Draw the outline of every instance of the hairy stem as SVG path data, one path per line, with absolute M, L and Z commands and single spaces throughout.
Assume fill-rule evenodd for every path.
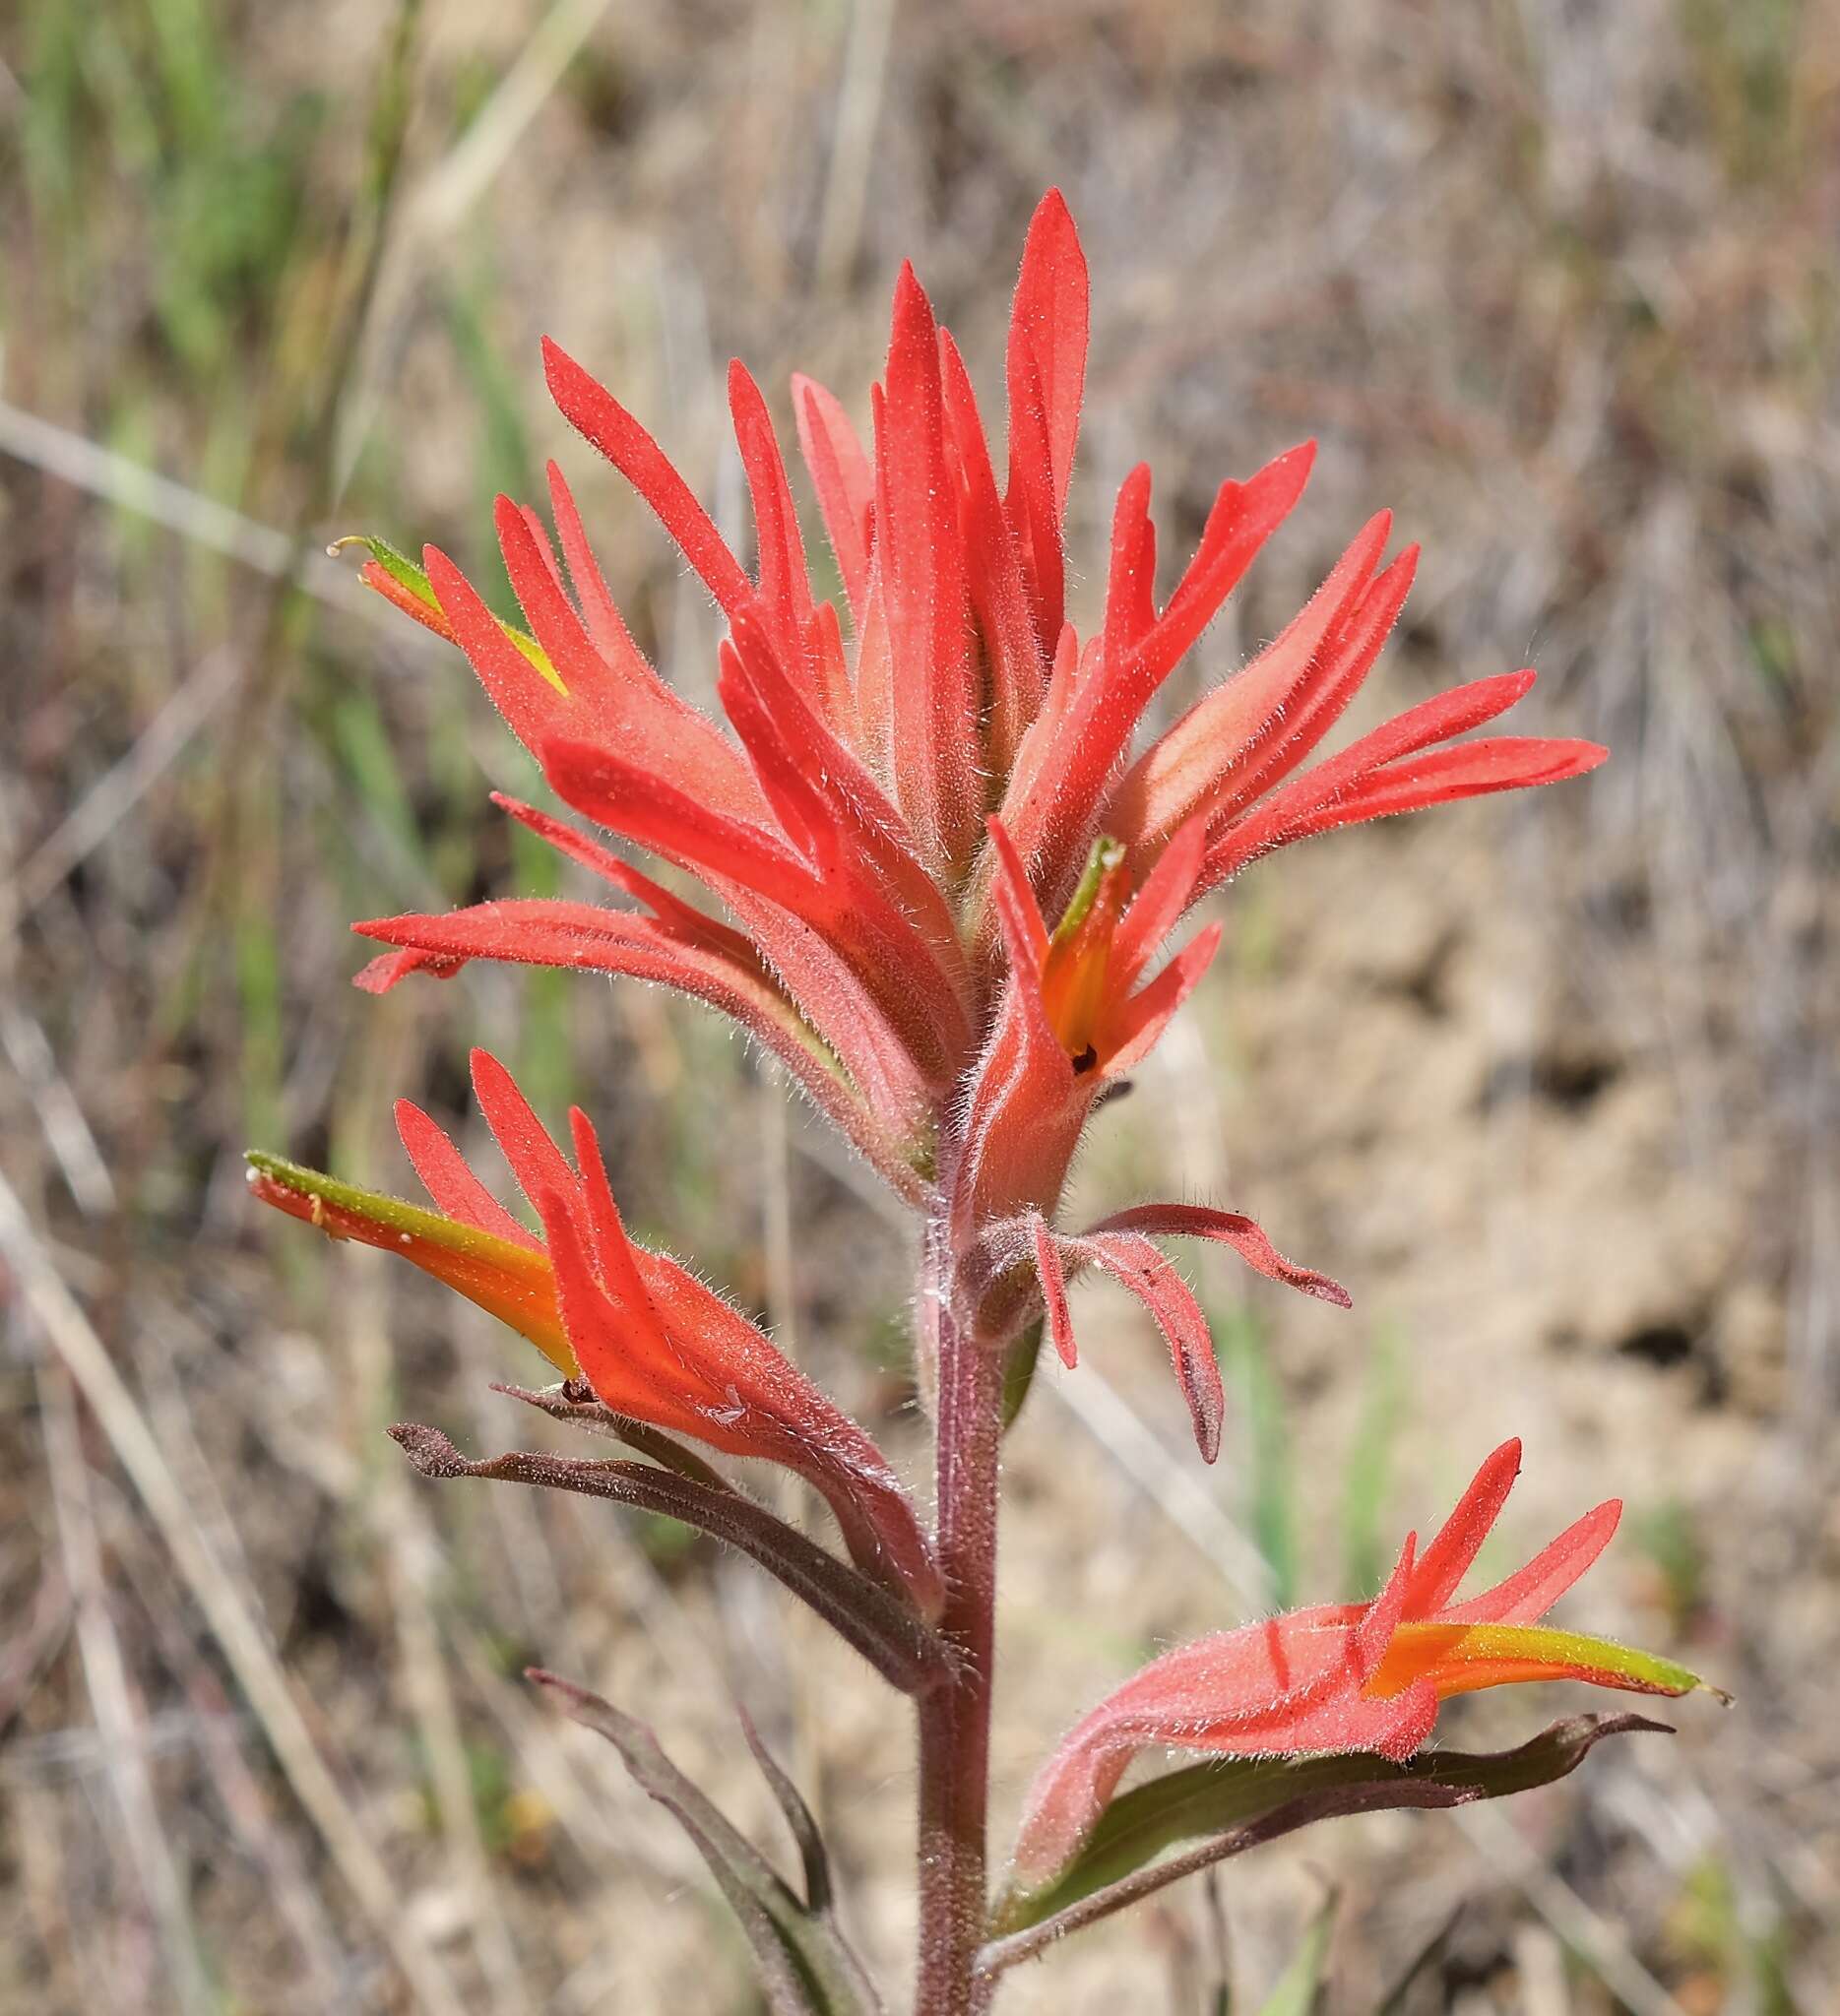
M 922 1270 L 920 1306 L 936 1370 L 937 1544 L 948 1604 L 940 1627 L 960 1656 L 954 1683 L 936 1688 L 919 1702 L 919 1809 L 918 1858 L 920 1932 L 916 2016 L 974 2016 L 988 2003 L 990 1984 L 976 1969 L 986 1911 L 986 1822 L 996 1558 L 998 1460 L 1001 1430 L 1002 1361 L 962 1332 L 950 1306 L 940 1228 L 934 1227 Z

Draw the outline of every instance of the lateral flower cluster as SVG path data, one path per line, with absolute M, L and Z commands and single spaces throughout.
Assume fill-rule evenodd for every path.
M 1008 461 L 1000 476 L 964 360 L 910 268 L 902 271 L 866 446 L 834 394 L 803 376 L 791 384 L 798 442 L 843 589 L 843 611 L 814 589 L 795 501 L 765 397 L 739 361 L 730 368 L 729 397 L 755 518 L 751 573 L 640 421 L 553 343 L 543 355 L 559 410 L 644 497 L 727 618 L 717 683 L 727 729 L 675 693 L 637 649 L 606 585 L 561 469 L 547 471 L 555 538 L 535 509 L 498 499 L 499 549 L 529 629 L 502 622 L 450 557 L 429 546 L 419 567 L 374 539 L 363 577 L 419 622 L 456 643 L 564 803 L 705 890 L 700 906 L 544 810 L 502 798 L 503 809 L 610 887 L 614 903 L 504 898 L 449 914 L 377 918 L 355 928 L 390 947 L 358 978 L 378 993 L 417 971 L 447 976 L 479 958 L 625 975 L 672 986 L 724 1012 L 766 1046 L 901 1198 L 948 1226 L 942 1287 L 968 1330 L 994 1349 L 1044 1310 L 1071 1360 L 1062 1288 L 1068 1270 L 1098 1264 L 1145 1299 L 1166 1332 L 1208 1456 L 1219 1438 L 1219 1396 L 1199 1307 L 1151 1238 L 1191 1233 L 1232 1243 L 1252 1267 L 1313 1294 L 1346 1303 L 1335 1283 L 1284 1259 L 1248 1219 L 1187 1207 L 1146 1205 L 1072 1238 L 1051 1229 L 1068 1166 L 1095 1103 L 1147 1054 L 1216 953 L 1216 923 L 1164 954 L 1193 905 L 1268 851 L 1339 826 L 1589 771 L 1605 752 L 1580 740 L 1465 735 L 1506 711 L 1534 680 L 1525 670 L 1473 682 L 1410 709 L 1329 759 L 1304 767 L 1371 669 L 1411 586 L 1416 547 L 1385 561 L 1390 515 L 1365 524 L 1306 606 L 1270 645 L 1140 750 L 1134 746 L 1150 704 L 1302 492 L 1314 452 L 1306 442 L 1219 490 L 1192 556 L 1161 595 L 1148 468 L 1133 469 L 1117 495 L 1102 609 L 1084 639 L 1067 619 L 1065 520 L 1088 350 L 1087 268 L 1065 203 L 1050 192 L 1028 233 L 1007 345 Z
M 722 1455 L 772 1461 L 801 1476 L 826 1499 L 856 1565 L 909 1599 L 923 1615 L 936 1616 L 943 1597 L 932 1550 L 904 1489 L 874 1442 L 781 1353 L 758 1327 L 672 1259 L 634 1243 L 624 1229 L 594 1127 L 578 1108 L 570 1112 L 573 1166 L 494 1056 L 476 1049 L 472 1058 L 475 1098 L 544 1233 L 535 1236 L 486 1188 L 437 1122 L 408 1100 L 395 1107 L 402 1144 L 437 1211 L 361 1190 L 274 1157 L 251 1155 L 251 1188 L 258 1198 L 337 1238 L 356 1240 L 408 1259 L 530 1340 L 568 1383 L 585 1384 L 614 1417 L 701 1443 Z
M 1210 1756 L 1251 1758 L 1366 1751 L 1402 1763 L 1428 1741 L 1445 1698 L 1501 1685 L 1564 1679 L 1644 1694 L 1680 1697 L 1706 1684 L 1671 1661 L 1606 1640 L 1541 1626 L 1545 1614 L 1591 1566 L 1617 1531 L 1621 1502 L 1609 1500 L 1577 1520 L 1524 1566 L 1481 1595 L 1456 1603 L 1456 1591 L 1496 1521 L 1521 1465 L 1518 1439 L 1503 1444 L 1487 1459 L 1450 1516 L 1422 1554 L 1410 1534 L 1383 1591 L 1368 1603 L 1313 1606 L 1194 1641 L 1152 1662 L 1091 1711 L 1059 1743 L 1026 1796 L 1014 1870 L 1020 1887 L 1036 1888 L 1068 1864 L 1095 1828 L 1132 1761 L 1148 1748 L 1167 1747 Z

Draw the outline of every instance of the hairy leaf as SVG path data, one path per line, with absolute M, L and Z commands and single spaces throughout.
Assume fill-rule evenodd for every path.
M 753 1757 L 777 1802 L 799 1851 L 804 1878 L 804 1904 L 807 1915 L 830 1933 L 838 1963 L 849 1972 L 851 1984 L 864 2009 L 878 2009 L 879 1996 L 854 1951 L 843 1938 L 836 1918 L 836 1902 L 828 1852 L 815 1818 L 799 1791 L 767 1749 L 745 1709 L 739 1711 L 743 1733 Z
M 727 1480 L 699 1456 L 663 1431 L 614 1412 L 594 1396 L 584 1382 L 562 1382 L 535 1390 L 506 1382 L 491 1382 L 490 1390 L 523 1402 L 555 1418 L 615 1440 L 663 1467 L 718 1491 L 732 1490 Z
M 538 1452 L 510 1452 L 489 1461 L 469 1461 L 441 1431 L 424 1424 L 397 1423 L 389 1431 L 422 1475 L 436 1480 L 463 1477 L 518 1482 L 596 1496 L 680 1520 L 747 1553 L 825 1619 L 895 1687 L 915 1694 L 948 1677 L 952 1667 L 942 1640 L 900 1599 L 726 1484 L 715 1488 L 670 1470 L 639 1462 L 570 1459 Z
M 842 1939 L 827 1905 L 800 1899 L 756 1849 L 666 1755 L 649 1728 L 597 1696 L 538 1668 L 526 1675 L 550 1693 L 571 1717 L 611 1741 L 640 1789 L 673 1815 L 699 1852 L 739 1921 L 758 1968 L 762 1989 L 772 2016 L 879 2016 L 881 2005 L 858 1960 Z M 816 1831 L 803 1802 L 774 1766 L 768 1781 L 785 1807 L 788 1795 L 801 1816 L 798 1829 L 815 1841 Z M 749 1741 L 764 1770 L 770 1769 L 750 1728 Z M 811 1850 L 802 1843 L 810 1884 Z
M 1390 1808 L 1442 1808 L 1524 1791 L 1565 1777 L 1605 1736 L 1633 1732 L 1673 1732 L 1667 1726 L 1636 1715 L 1585 1715 L 1558 1722 L 1520 1747 L 1497 1753 L 1425 1752 L 1401 1765 L 1364 1751 L 1295 1758 L 1222 1759 L 1184 1768 L 1139 1786 L 1112 1800 L 1077 1858 L 1051 1882 L 1032 1892 L 1012 1891 L 999 1901 L 981 1969 L 991 1974 L 1032 1955 L 1044 1945 L 1197 1869 L 1322 1819 Z M 1198 1839 L 1202 1846 L 1152 1867 L 1153 1859 L 1170 1847 Z

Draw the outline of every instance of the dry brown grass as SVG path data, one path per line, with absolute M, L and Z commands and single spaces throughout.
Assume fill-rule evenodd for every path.
M 550 452 L 579 473 L 633 627 L 689 690 L 708 690 L 713 618 L 634 503 L 542 406 L 534 341 L 552 331 L 645 414 L 729 524 L 741 503 L 721 431 L 721 365 L 739 351 L 771 388 L 796 363 L 860 402 L 898 258 L 912 255 L 989 391 L 1022 221 L 1047 182 L 1066 187 L 1095 269 L 1095 357 L 1073 536 L 1091 588 L 1114 483 L 1140 455 L 1156 466 L 1166 549 L 1191 536 L 1216 482 L 1308 431 L 1324 443 L 1309 498 L 1184 677 L 1214 676 L 1281 623 L 1369 509 L 1390 502 L 1428 558 L 1374 705 L 1533 660 L 1535 730 L 1601 735 L 1617 761 L 1584 786 L 1326 841 L 1262 868 L 1226 900 L 1231 957 L 1080 1175 L 1094 1198 L 1179 1186 L 1229 1195 L 1356 1290 L 1358 1317 L 1267 1299 L 1209 1263 L 1244 1396 L 1218 1475 L 1197 1475 L 1150 1338 L 1101 1292 L 1083 1314 L 1093 1367 L 1036 1401 L 1014 1443 L 999 1753 L 1005 1801 L 1049 1734 L 1147 1645 L 1237 1617 L 1269 1560 L 1323 1595 L 1515 1429 L 1529 1444 L 1516 1543 L 1615 1488 L 1631 1501 L 1625 1537 L 1574 1616 L 1687 1655 L 1740 1694 L 1477 1831 L 1400 1815 L 1233 1867 L 1224 1903 L 1239 1994 L 1263 1991 L 1330 1871 L 1344 1889 L 1333 2008 L 1365 2013 L 1431 1928 L 1461 1912 L 1413 2007 L 1819 2015 L 1840 1992 L 1836 1326 L 1840 1324 L 1840 23 L 1826 0 L 1366 0 L 1187 5 L 429 6 L 386 239 L 369 101 L 397 22 L 390 8 L 29 0 L 0 26 L 4 212 L 0 861 L 0 2006 L 52 2010 L 748 2009 L 740 1952 L 664 1819 L 514 1677 L 534 1655 L 653 1715 L 677 1755 L 764 1828 L 727 1690 L 740 1691 L 824 1811 L 872 1957 L 902 1967 L 909 1771 L 904 1716 L 737 1564 L 580 1503 L 409 1480 L 380 1425 L 406 1411 L 486 1450 L 534 1432 L 484 1382 L 521 1371 L 482 1324 L 375 1264 L 250 1221 L 236 1158 L 250 1138 L 397 1186 L 386 1105 L 400 1092 L 453 1111 L 470 1040 L 595 1110 L 636 1221 L 795 1333 L 801 1354 L 904 1449 L 902 1235 L 723 1034 L 648 994 L 483 972 L 374 1002 L 349 991 L 349 917 L 522 886 L 542 872 L 483 801 L 521 761 L 456 660 L 357 608 L 339 569 L 292 552 L 356 525 L 486 562 L 491 487 L 532 491 Z M 1202 2009 L 1218 1966 L 1201 1895 L 1086 1938 L 1015 1982 L 1016 2010 Z

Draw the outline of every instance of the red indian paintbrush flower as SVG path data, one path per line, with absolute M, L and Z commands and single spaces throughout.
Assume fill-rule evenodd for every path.
M 1308 1607 L 1198 1641 L 1154 1661 L 1093 1710 L 1063 1739 L 1028 1793 L 1015 1857 L 1018 1881 L 1034 1888 L 1064 1867 L 1093 1829 L 1134 1757 L 1155 1746 L 1236 1758 L 1367 1750 L 1403 1762 L 1430 1737 L 1441 1701 L 1455 1694 L 1505 1684 L 1569 1678 L 1624 1691 L 1679 1696 L 1706 1684 L 1678 1664 L 1604 1640 L 1545 1627 L 1538 1621 L 1589 1568 L 1616 1531 L 1621 1504 L 1611 1500 L 1582 1517 L 1516 1573 L 1466 1603 L 1451 1600 L 1497 1517 L 1519 1470 L 1521 1444 L 1513 1439 L 1491 1453 L 1423 1556 L 1410 1535 L 1385 1588 L 1370 1603 Z
M 475 1094 L 506 1160 L 544 1228 L 540 1241 L 491 1195 L 442 1129 L 411 1102 L 399 1102 L 396 1117 L 404 1146 L 438 1212 L 364 1191 L 268 1156 L 250 1157 L 255 1195 L 336 1237 L 358 1240 L 409 1259 L 526 1336 L 567 1379 L 583 1380 L 613 1414 L 701 1443 L 725 1455 L 775 1462 L 804 1477 L 829 1503 L 857 1565 L 934 1614 L 941 1597 L 938 1572 L 910 1501 L 871 1439 L 798 1371 L 757 1327 L 671 1259 L 634 1244 L 624 1230 L 593 1128 L 579 1109 L 571 1112 L 573 1167 L 498 1061 L 480 1049 L 473 1057 Z
M 766 1046 L 894 1188 L 919 1209 L 944 1199 L 946 1292 L 982 1340 L 999 1346 L 1047 1302 L 1067 1354 L 1061 1264 L 1107 1266 L 1148 1298 L 1172 1337 L 1205 1450 L 1218 1430 L 1218 1381 L 1188 1347 L 1198 1310 L 1146 1236 L 1174 1230 L 1227 1239 L 1267 1274 L 1340 1301 L 1335 1284 L 1282 1260 L 1249 1220 L 1150 1206 L 1067 1242 L 1048 1232 L 1072 1155 L 1096 1100 L 1146 1054 L 1214 955 L 1218 925 L 1157 963 L 1192 905 L 1266 851 L 1332 828 L 1443 801 L 1580 775 L 1605 753 L 1579 740 L 1453 738 L 1491 721 L 1528 690 L 1530 670 L 1483 680 L 1415 707 L 1324 762 L 1302 769 L 1367 675 L 1405 600 L 1416 551 L 1382 564 L 1390 518 L 1369 521 L 1301 613 L 1260 654 L 1134 754 L 1147 708 L 1303 490 L 1314 449 L 1305 443 L 1218 493 L 1191 560 L 1160 600 L 1147 468 L 1122 483 L 1098 626 L 1083 640 L 1066 619 L 1065 512 L 1085 375 L 1087 270 L 1066 205 L 1050 192 L 1029 229 L 1007 346 L 1008 468 L 1001 483 L 967 369 L 910 269 L 902 272 L 867 448 L 831 393 L 801 377 L 791 388 L 799 443 L 843 586 L 844 613 L 815 595 L 787 468 L 760 389 L 737 362 L 728 389 L 756 527 L 751 574 L 640 422 L 558 347 L 544 346 L 548 384 L 563 413 L 645 497 L 728 619 L 717 684 L 729 731 L 675 694 L 637 650 L 603 580 L 563 474 L 548 469 L 557 551 L 536 511 L 499 499 L 499 547 L 530 631 L 502 623 L 446 554 L 427 548 L 424 571 L 374 540 L 365 579 L 467 654 L 493 700 L 569 806 L 702 884 L 727 918 L 692 904 L 547 813 L 504 800 L 505 809 L 609 884 L 631 907 L 516 899 L 358 925 L 394 949 L 358 976 L 372 990 L 482 957 L 615 973 L 671 985 L 724 1011 Z
M 921 1221 L 915 1327 L 936 1492 L 930 1533 L 878 1446 L 741 1314 L 672 1260 L 630 1241 L 590 1122 L 573 1110 L 567 1156 L 493 1058 L 474 1053 L 475 1094 L 541 1231 L 499 1204 L 429 1116 L 403 1102 L 398 1129 L 434 1209 L 372 1194 L 270 1157 L 251 1157 L 257 1196 L 332 1234 L 402 1254 L 522 1333 L 563 1377 L 525 1401 L 611 1435 L 640 1457 L 582 1462 L 525 1450 L 472 1462 L 431 1425 L 391 1430 L 424 1477 L 479 1477 L 572 1490 L 674 1518 L 746 1551 L 917 1703 L 918 2009 L 936 2016 L 985 2008 L 995 1977 L 1063 1932 L 1254 1838 L 1238 1826 L 1174 1861 L 1119 1877 L 1115 1850 L 1144 1846 L 1146 1811 L 1195 1827 L 1187 1773 L 1110 1805 L 1130 1763 L 1149 1746 L 1239 1759 L 1315 1757 L 1316 1792 L 1264 1812 L 1266 1832 L 1337 1811 L 1502 1792 L 1563 1774 L 1599 1735 L 1649 1724 L 1630 1716 L 1554 1732 L 1505 1756 L 1412 1764 L 1446 1697 L 1476 1688 L 1557 1677 L 1669 1695 L 1703 1684 L 1673 1663 L 1540 1621 L 1609 1542 L 1620 1508 L 1603 1504 L 1488 1594 L 1456 1598 L 1518 1472 L 1518 1442 L 1494 1452 L 1423 1556 L 1413 1536 L 1374 1600 L 1293 1611 L 1158 1658 L 1070 1731 L 1028 1795 L 1009 1896 L 990 1918 L 986 1844 L 1001 1439 L 1044 1336 L 1074 1365 L 1069 1281 L 1096 1267 L 1139 1296 L 1165 1335 L 1204 1457 L 1221 1444 L 1223 1389 L 1202 1307 L 1157 1242 L 1177 1235 L 1226 1244 L 1267 1278 L 1346 1306 L 1338 1284 L 1286 1258 L 1249 1217 L 1194 1204 L 1139 1203 L 1073 1232 L 1057 1224 L 1068 1170 L 1088 1120 L 1152 1049 L 1218 951 L 1219 924 L 1178 935 L 1194 906 L 1267 852 L 1343 825 L 1588 772 L 1606 752 L 1586 742 L 1475 735 L 1528 691 L 1526 669 L 1447 691 L 1313 761 L 1374 664 L 1410 590 L 1417 549 L 1386 558 L 1390 517 L 1370 519 L 1301 612 L 1262 652 L 1157 733 L 1152 703 L 1301 496 L 1314 454 L 1306 443 L 1218 492 L 1192 556 L 1160 594 L 1148 469 L 1133 469 L 1117 494 L 1103 594 L 1086 637 L 1069 622 L 1064 526 L 1087 360 L 1088 273 L 1066 206 L 1050 192 L 1029 227 L 1008 339 L 1006 462 L 1000 475 L 963 358 L 905 267 L 866 446 L 831 392 L 794 376 L 793 418 L 843 593 L 820 598 L 767 400 L 738 362 L 728 391 L 754 522 L 752 565 L 742 563 L 657 442 L 607 391 L 550 343 L 546 378 L 562 413 L 643 496 L 723 612 L 715 720 L 675 693 L 633 644 L 560 470 L 548 468 L 551 519 L 500 497 L 495 528 L 525 627 L 500 619 L 451 559 L 430 546 L 419 566 L 372 538 L 364 579 L 463 653 L 560 801 L 650 861 L 646 871 L 553 812 L 500 797 L 502 809 L 613 891 L 613 902 L 509 900 L 357 925 L 388 948 L 358 977 L 372 992 L 484 958 L 620 975 L 671 986 L 723 1012 L 770 1052 Z M 618 1709 L 538 1672 L 682 1820 L 741 1915 L 775 2007 L 880 2007 L 828 1913 L 823 1844 L 792 1786 L 749 1737 L 805 1855 L 806 1894 L 797 1896 Z M 751 1500 L 689 1445 L 793 1470 L 827 1501 L 849 1561 Z

